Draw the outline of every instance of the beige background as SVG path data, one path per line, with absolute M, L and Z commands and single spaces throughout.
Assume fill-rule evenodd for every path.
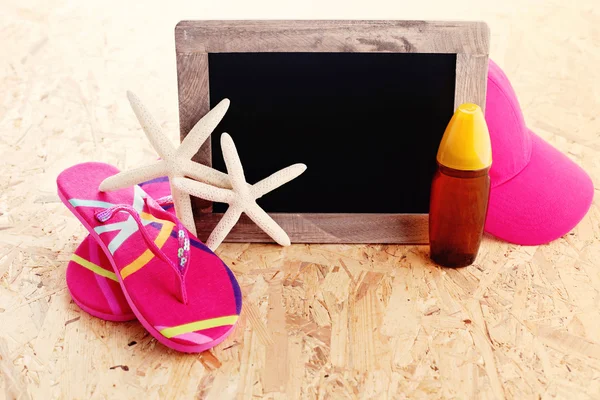
M 486 238 L 476 265 L 460 270 L 439 269 L 427 261 L 427 246 L 295 246 L 284 249 L 270 245 L 224 244 L 219 253 L 237 274 L 244 293 L 244 312 L 236 331 L 221 346 L 200 355 L 180 355 L 155 342 L 137 323 L 107 323 L 88 316 L 72 303 L 65 285 L 65 265 L 86 232 L 55 196 L 55 177 L 61 170 L 77 162 L 97 160 L 128 168 L 155 157 L 126 101 L 125 89 L 139 94 L 174 141 L 178 138 L 177 100 L 173 29 L 179 19 L 235 18 L 480 19 L 489 22 L 492 34 L 491 57 L 503 67 L 514 85 L 530 127 L 586 169 L 598 187 L 600 180 L 600 8 L 597 0 L 558 1 L 506 0 L 502 2 L 466 1 L 405 2 L 395 1 L 194 1 L 187 4 L 171 1 L 135 6 L 125 0 L 96 2 L 45 0 L 36 1 L 1 0 L 0 13 L 0 398 L 78 399 L 157 398 L 301 398 L 600 398 L 600 210 L 597 196 L 588 215 L 572 233 L 544 247 L 518 247 Z

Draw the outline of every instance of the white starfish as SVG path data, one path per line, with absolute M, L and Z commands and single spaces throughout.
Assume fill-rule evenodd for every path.
M 232 189 L 220 188 L 186 178 L 177 177 L 173 179 L 173 184 L 178 190 L 206 200 L 227 203 L 229 207 L 211 234 L 206 243 L 210 249 L 215 250 L 222 242 L 237 222 L 243 212 L 264 231 L 279 244 L 283 246 L 290 246 L 290 240 L 286 232 L 255 202 L 258 198 L 295 178 L 304 172 L 307 167 L 303 164 L 294 164 L 275 173 L 253 185 L 247 184 L 242 165 L 233 140 L 229 134 L 223 133 L 221 137 L 221 146 Z
M 104 180 L 98 188 L 102 191 L 108 191 L 120 189 L 163 176 L 168 176 L 177 217 L 194 236 L 196 232 L 189 195 L 180 191 L 173 183 L 175 178 L 185 176 L 220 187 L 231 188 L 227 175 L 210 167 L 192 161 L 191 157 L 195 154 L 225 115 L 230 103 L 228 99 L 224 99 L 201 119 L 195 125 L 177 148 L 166 138 L 158 124 L 153 118 L 137 96 L 131 92 L 126 92 L 132 108 L 149 140 L 161 159 L 144 166 L 127 171 L 121 172 Z

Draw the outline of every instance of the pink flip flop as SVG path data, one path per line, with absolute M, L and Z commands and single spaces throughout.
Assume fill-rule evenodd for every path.
M 94 239 L 88 235 L 77 248 L 68 264 L 66 274 L 67 286 L 75 303 L 86 312 L 93 316 L 110 321 L 128 321 L 137 319 L 129 306 L 110 262 L 100 246 Z M 167 176 L 139 184 L 149 196 L 155 199 L 165 198 L 170 195 L 170 187 Z M 164 209 L 174 214 L 174 209 L 172 204 L 160 205 Z
M 218 344 L 228 336 L 238 319 L 241 308 L 241 295 L 238 284 L 230 270 L 213 252 L 189 233 L 173 215 L 163 209 L 138 186 L 105 193 L 98 191 L 99 184 L 106 178 L 119 172 L 115 167 L 101 163 L 84 163 L 72 167 L 62 172 L 57 179 L 59 197 L 88 230 L 104 252 L 118 281 L 127 302 L 136 317 L 157 340 L 169 347 L 182 352 L 201 352 Z

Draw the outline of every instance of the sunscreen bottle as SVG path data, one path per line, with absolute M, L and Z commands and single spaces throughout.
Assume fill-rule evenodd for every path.
M 445 131 L 437 153 L 438 168 L 433 178 L 431 190 L 429 222 L 430 254 L 433 261 L 440 265 L 448 267 L 460 267 L 470 265 L 475 261 L 481 242 L 487 212 L 490 189 L 490 179 L 488 173 L 492 163 L 492 152 L 488 128 L 481 108 L 475 104 L 467 103 L 459 106 L 449 123 Z

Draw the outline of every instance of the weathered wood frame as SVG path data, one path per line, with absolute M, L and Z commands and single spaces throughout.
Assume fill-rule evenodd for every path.
M 485 108 L 489 44 L 489 27 L 482 22 L 386 21 L 299 21 L 272 21 L 183 21 L 177 24 L 175 32 L 179 101 L 180 131 L 182 139 L 197 121 L 209 111 L 209 81 L 208 54 L 224 52 L 384 52 L 407 53 L 449 53 L 457 55 L 455 94 L 454 107 L 466 102 L 473 102 Z M 272 213 L 271 215 L 288 233 L 292 242 L 301 243 L 400 243 L 423 244 L 428 242 L 428 214 L 312 214 Z M 191 197 L 199 239 L 205 240 L 223 214 L 212 214 L 212 203 Z M 225 240 L 231 242 L 271 242 L 272 240 L 244 215 Z M 212 166 L 210 139 L 194 157 L 195 161 Z

